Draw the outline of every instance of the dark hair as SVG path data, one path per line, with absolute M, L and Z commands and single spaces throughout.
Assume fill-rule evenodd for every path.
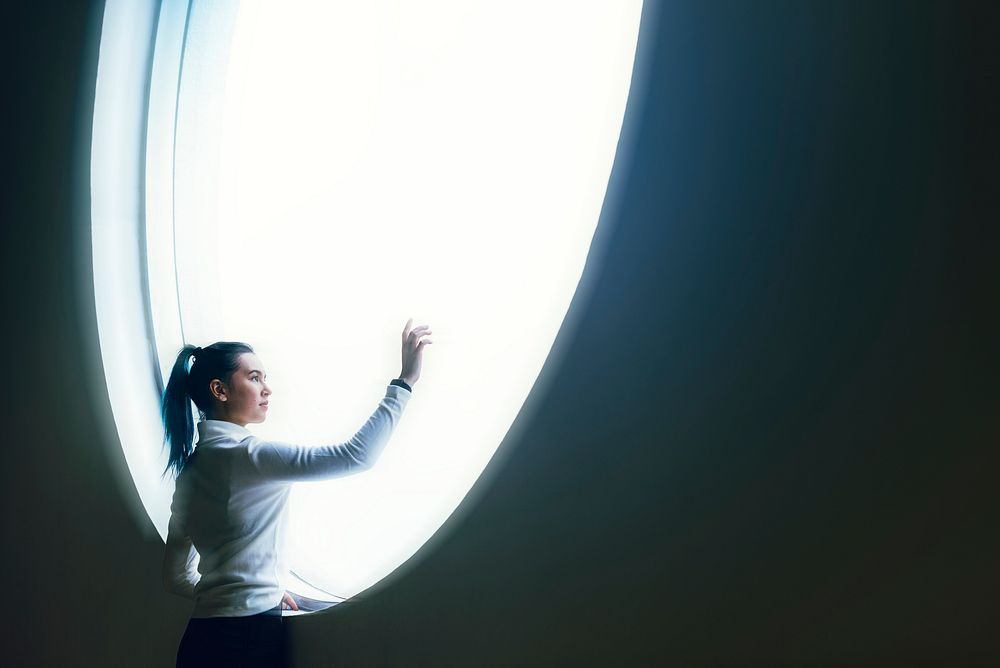
M 213 404 L 213 399 L 209 389 L 209 382 L 216 378 L 228 383 L 232 375 L 239 367 L 239 356 L 243 353 L 254 353 L 252 347 L 247 344 L 238 342 L 216 342 L 204 348 L 185 344 L 176 359 L 161 400 L 161 414 L 164 430 L 164 446 L 169 445 L 169 460 L 163 475 L 172 470 L 174 477 L 180 474 L 193 449 L 194 423 L 189 401 L 193 401 L 201 414 L 206 414 Z M 188 361 L 193 355 L 194 359 L 189 368 Z

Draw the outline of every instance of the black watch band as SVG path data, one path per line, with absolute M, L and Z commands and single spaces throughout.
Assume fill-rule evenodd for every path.
M 390 385 L 395 385 L 403 388 L 411 392 L 412 392 L 411 386 L 401 379 L 397 378 L 390 381 Z

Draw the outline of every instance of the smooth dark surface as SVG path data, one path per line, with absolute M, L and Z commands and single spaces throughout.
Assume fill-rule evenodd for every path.
M 996 501 L 998 386 L 997 253 L 998 187 L 996 20 L 986 3 L 669 2 L 647 7 L 649 94 L 629 108 L 632 150 L 620 154 L 586 282 L 588 299 L 572 306 L 577 330 L 561 338 L 562 364 L 489 471 L 491 484 L 406 573 L 332 613 L 290 621 L 294 657 L 304 666 L 574 665 L 883 666 L 1000 664 L 993 628 L 998 593 Z M 3 243 L 4 457 L 4 665 L 171 665 L 190 607 L 160 589 L 161 542 L 144 539 L 110 473 L 84 375 L 85 338 L 74 283 L 79 276 L 73 230 L 74 149 L 92 111 L 95 63 L 86 59 L 92 16 L 84 2 L 22 4 L 4 17 Z

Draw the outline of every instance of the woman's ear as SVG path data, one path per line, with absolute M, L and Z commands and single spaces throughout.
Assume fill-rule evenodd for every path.
M 224 383 L 218 379 L 213 379 L 209 385 L 210 392 L 214 398 L 220 401 L 227 401 Z

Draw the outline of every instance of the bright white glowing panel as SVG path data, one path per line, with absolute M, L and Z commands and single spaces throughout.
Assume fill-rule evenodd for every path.
M 258 350 L 274 390 L 268 422 L 249 427 L 261 436 L 307 444 L 347 440 L 368 416 L 399 369 L 399 334 L 408 316 L 434 328 L 421 379 L 393 439 L 372 471 L 337 480 L 296 485 L 292 500 L 288 544 L 293 571 L 344 598 L 373 585 L 410 557 L 442 524 L 467 494 L 519 413 L 553 345 L 582 273 L 606 189 L 625 109 L 638 31 L 641 1 L 480 2 L 454 1 L 242 2 L 233 22 L 223 25 L 193 5 L 178 108 L 174 194 L 179 301 L 185 339 L 203 346 L 215 340 L 245 340 Z

